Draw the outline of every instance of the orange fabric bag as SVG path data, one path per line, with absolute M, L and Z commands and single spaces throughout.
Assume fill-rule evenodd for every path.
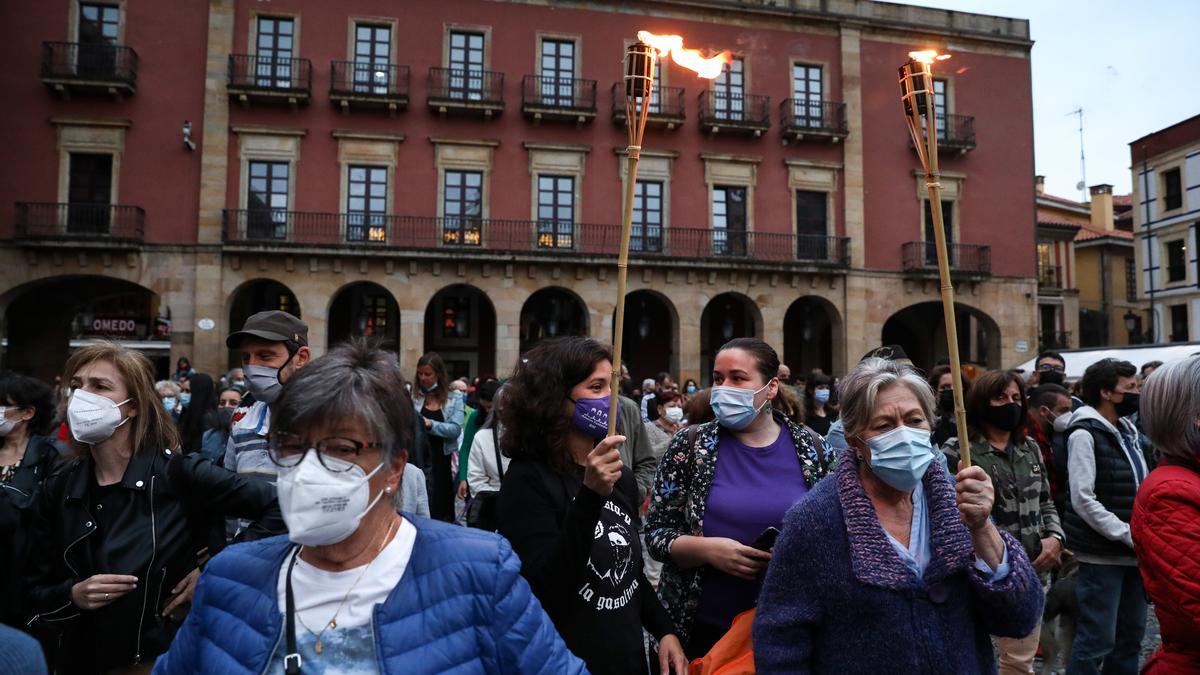
M 704 657 L 696 659 L 690 664 L 689 675 L 747 675 L 755 673 L 751 631 L 756 609 L 750 609 L 736 616 L 729 630 Z

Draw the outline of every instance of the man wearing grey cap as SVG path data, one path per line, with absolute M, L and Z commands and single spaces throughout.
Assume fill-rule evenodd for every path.
M 278 309 L 254 314 L 247 319 L 242 329 L 228 336 L 226 342 L 227 348 L 240 352 L 241 361 L 253 402 L 249 407 L 239 408 L 235 413 L 224 460 L 224 467 L 237 473 L 257 474 L 273 481 L 277 468 L 268 457 L 267 438 L 270 427 L 269 405 L 279 396 L 283 383 L 311 360 L 311 354 L 308 345 L 308 325 L 296 317 Z

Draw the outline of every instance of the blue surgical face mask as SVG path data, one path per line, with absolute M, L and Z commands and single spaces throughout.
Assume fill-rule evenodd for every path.
M 902 492 L 911 492 L 922 479 L 929 465 L 935 457 L 935 451 L 931 443 L 931 432 L 923 429 L 902 425 L 893 430 L 866 440 L 871 453 L 870 468 L 874 474 L 892 488 Z
M 814 400 L 816 403 L 824 405 L 830 400 L 830 396 L 831 392 L 827 389 L 819 389 L 814 392 Z
M 168 396 L 162 398 L 162 402 L 165 410 L 169 413 L 174 412 L 177 404 L 176 398 Z
M 757 390 L 751 390 L 730 386 L 716 386 L 711 389 L 710 402 L 715 415 L 721 426 L 736 431 L 742 430 L 749 426 L 769 403 L 769 399 L 764 401 L 761 406 L 755 406 L 754 399 L 757 394 L 767 388 L 768 384 Z
M 191 399 L 191 392 L 182 392 L 180 395 L 180 403 L 185 409 L 189 406 Z
M 696 385 L 692 384 L 688 384 L 686 388 L 686 393 L 689 394 L 695 394 L 697 390 L 697 389 Z

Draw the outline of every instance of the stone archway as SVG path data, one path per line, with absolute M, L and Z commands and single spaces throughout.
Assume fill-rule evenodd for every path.
M 230 296 L 229 309 L 229 329 L 230 333 L 240 330 L 248 317 L 255 313 L 270 310 L 282 310 L 302 319 L 300 305 L 294 293 L 284 283 L 268 278 L 257 278 L 241 284 Z M 230 350 L 227 359 L 227 368 L 240 367 L 240 355 Z
M 496 371 L 496 312 L 490 299 L 479 288 L 466 284 L 457 284 L 441 289 L 431 298 L 426 308 L 424 327 L 424 352 L 438 352 L 446 365 L 451 379 L 462 377 L 472 378 L 481 375 L 494 375 Z
M 881 345 L 900 345 L 917 368 L 930 370 L 939 359 L 948 356 L 944 316 L 941 302 L 930 301 L 909 306 L 894 313 L 885 323 L 882 330 Z M 961 303 L 955 303 L 955 312 L 961 361 L 990 369 L 1001 368 L 1001 334 L 998 324 L 985 312 Z
M 786 310 L 783 326 L 783 347 L 781 355 L 784 364 L 788 365 L 794 375 L 807 374 L 816 369 L 833 376 L 842 328 L 840 318 L 835 307 L 825 299 L 817 296 L 805 296 L 795 300 Z
M 397 352 L 400 346 L 399 329 L 399 310 L 395 298 L 384 287 L 372 282 L 356 282 L 344 286 L 335 293 L 330 303 L 328 312 L 326 349 L 331 349 L 337 344 L 350 338 L 363 336 L 380 339 L 382 348 Z
M 674 377 L 679 378 L 679 356 L 678 352 L 679 320 L 675 306 L 666 296 L 656 291 L 645 289 L 627 293 L 625 321 L 623 333 L 623 360 L 628 366 L 633 382 L 640 383 L 643 379 L 654 377 L 660 372 L 669 372 Z M 615 320 L 612 337 L 615 342 Z
M 538 290 L 527 299 L 522 307 L 520 317 L 520 352 L 524 353 L 542 339 L 553 337 L 589 335 L 587 306 L 579 297 L 570 291 L 557 287 L 549 287 Z
M 762 331 L 762 315 L 754 301 L 740 293 L 728 292 L 716 296 L 707 303 L 701 315 L 701 378 L 707 385 L 710 381 L 715 356 L 720 347 L 730 340 L 740 337 L 759 337 Z

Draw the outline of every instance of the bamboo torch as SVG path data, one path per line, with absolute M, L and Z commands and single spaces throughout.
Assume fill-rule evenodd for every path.
M 961 459 L 964 467 L 971 465 L 971 459 L 962 386 L 961 365 L 954 308 L 954 291 L 950 275 L 950 265 L 941 204 L 937 146 L 938 134 L 932 68 L 933 62 L 948 59 L 950 55 L 928 50 L 910 53 L 908 61 L 899 68 L 899 79 L 906 122 L 924 170 L 932 219 L 951 372 L 954 404 Z
M 727 52 L 706 59 L 696 50 L 683 48 L 683 37 L 676 35 L 656 35 L 643 30 L 637 33 L 638 41 L 628 47 L 625 56 L 624 88 L 628 137 L 627 158 L 627 180 L 625 189 L 617 271 L 617 297 L 614 321 L 614 339 L 612 387 L 608 424 L 608 435 L 615 435 L 618 414 L 620 373 L 622 358 L 628 263 L 637 172 L 647 118 L 651 111 L 654 94 L 654 75 L 658 57 L 671 55 L 676 64 L 694 71 L 703 78 L 712 79 L 718 76 L 729 59 Z

